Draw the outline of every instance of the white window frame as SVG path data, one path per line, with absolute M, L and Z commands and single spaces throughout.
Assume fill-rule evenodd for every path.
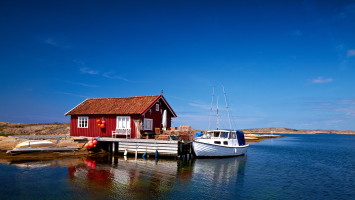
M 159 111 L 159 104 L 157 102 L 156 107 L 156 111 Z
M 148 118 L 144 118 L 144 122 L 143 129 L 146 130 L 153 130 L 153 119 Z
M 78 119 L 78 126 L 76 127 L 81 128 L 88 128 L 89 122 L 89 117 L 87 116 L 79 116 Z
M 131 122 L 130 116 L 117 116 L 116 119 L 116 129 L 128 129 L 132 128 L 130 126 L 130 120 Z

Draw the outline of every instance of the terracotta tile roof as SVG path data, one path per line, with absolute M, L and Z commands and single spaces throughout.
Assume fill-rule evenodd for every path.
M 107 98 L 98 98 L 86 99 L 85 101 L 78 105 L 64 115 L 77 115 L 100 114 L 142 114 L 156 102 L 159 98 L 163 98 L 165 102 L 165 98 L 161 95 L 152 95 L 148 96 L 141 96 L 129 97 Z M 169 105 L 168 106 L 175 116 L 174 110 L 173 112 Z

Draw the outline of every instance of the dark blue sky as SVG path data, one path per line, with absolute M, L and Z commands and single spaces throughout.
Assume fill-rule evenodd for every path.
M 200 129 L 208 129 L 212 89 L 214 85 L 222 114 L 225 107 L 221 85 L 225 86 L 236 128 L 277 127 L 327 129 L 355 129 L 355 1 L 173 1 L 0 1 L 0 79 L 3 86 L 0 98 L 0 121 L 24 123 L 51 122 L 68 122 L 69 118 L 62 115 L 87 98 L 134 96 L 158 94 L 163 88 L 165 97 L 178 115 L 173 125 L 187 124 Z

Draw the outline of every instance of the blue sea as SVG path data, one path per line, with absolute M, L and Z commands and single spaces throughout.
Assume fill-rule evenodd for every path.
M 72 158 L 43 161 L 12 162 L 2 161 L 0 165 L 0 199 L 98 199 L 218 199 L 278 200 L 307 199 L 311 200 L 320 199 L 339 199 L 348 200 L 355 199 L 355 135 L 315 134 L 317 135 L 285 135 L 285 138 L 267 139 L 257 143 L 251 143 L 246 156 L 217 159 L 194 159 L 186 160 L 164 159 L 155 160 L 153 157 L 146 160 L 120 156 L 113 157 L 109 155 L 91 156 L 83 158 Z

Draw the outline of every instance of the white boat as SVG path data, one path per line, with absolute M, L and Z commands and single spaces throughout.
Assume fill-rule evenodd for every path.
M 192 143 L 194 152 L 197 157 L 220 157 L 237 156 L 245 154 L 250 144 L 246 144 L 244 136 L 244 132 L 239 130 L 232 130 L 231 114 L 230 113 L 227 99 L 223 84 L 222 86 L 226 105 L 226 109 L 228 113 L 229 123 L 231 130 L 223 129 L 219 129 L 219 122 L 218 101 L 217 97 L 216 116 L 216 125 L 217 129 L 208 131 L 206 134 L 196 134 L 196 137 Z M 214 111 L 212 107 L 214 99 L 214 87 L 213 90 L 212 99 L 210 111 Z
M 30 140 L 17 144 L 15 148 L 27 148 L 44 147 L 49 147 L 53 146 L 53 143 L 51 141 L 45 140 Z
M 211 131 L 207 131 L 207 134 L 196 138 L 192 143 L 194 152 L 197 157 L 220 157 L 237 156 L 245 154 L 249 145 L 245 143 L 244 133 L 242 131 L 228 130 L 213 130 Z

